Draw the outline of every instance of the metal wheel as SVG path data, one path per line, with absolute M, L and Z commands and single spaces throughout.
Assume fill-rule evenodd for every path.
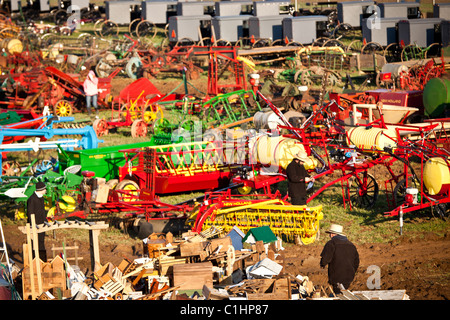
M 303 44 L 299 43 L 301 42 L 294 41 L 290 41 L 292 42 L 288 42 L 286 45 L 287 47 L 292 46 L 299 47 L 303 48 L 304 47 Z
M 97 137 L 106 136 L 109 132 L 108 125 L 105 119 L 97 119 L 94 121 L 92 126 L 97 135 Z
M 349 193 L 350 199 L 352 206 L 360 208 L 364 208 L 368 209 L 374 206 L 378 197 L 379 189 L 378 184 L 373 176 L 366 171 L 364 171 L 356 175 L 349 180 Z
M 430 45 L 425 52 L 424 59 L 431 58 L 437 58 L 441 56 L 441 44 L 439 43 L 434 43 Z
M 2 175 L 5 176 L 18 176 L 21 174 L 22 170 L 20 165 L 17 161 L 13 160 L 11 161 L 7 161 L 3 162 L 2 167 Z
M 263 47 L 271 46 L 271 40 L 269 39 L 258 39 L 252 44 L 252 48 L 256 48 Z
M 119 201 L 129 202 L 136 201 L 139 194 L 139 185 L 134 181 L 129 179 L 125 179 L 120 182 L 117 185 L 115 189 L 117 191 L 124 191 L 122 192 L 118 192 L 118 195 Z
M 55 25 L 60 26 L 64 24 L 67 20 L 68 16 L 67 11 L 63 9 L 59 9 L 54 13 L 53 18 Z
M 183 38 L 179 40 L 178 40 L 175 45 L 175 47 L 184 46 L 192 46 L 196 44 L 194 40 L 190 38 Z
M 350 42 L 345 50 L 346 52 L 351 53 L 360 53 L 362 49 L 363 45 L 363 43 L 362 41 L 357 39 Z
M 137 29 L 137 25 L 142 21 L 141 18 L 137 18 L 137 19 L 132 20 L 128 27 L 128 31 L 133 38 L 137 38 L 137 34 L 136 33 Z
M 338 39 L 351 36 L 353 32 L 353 28 L 350 24 L 346 23 L 340 23 L 333 31 L 333 38 Z
M 131 134 L 133 138 L 139 137 L 143 137 L 147 136 L 148 131 L 146 122 L 142 120 L 138 119 L 136 120 L 134 120 L 131 127 Z
M 100 19 L 95 22 L 93 27 L 95 35 L 98 37 L 100 37 L 101 26 L 105 20 L 104 19 Z
M 449 217 L 450 213 L 450 207 L 448 204 L 444 203 L 438 203 L 434 208 L 438 214 L 441 219 L 445 220 Z
M 157 33 L 157 29 L 154 23 L 151 22 L 146 20 L 142 20 L 144 21 L 139 22 L 136 27 L 136 34 L 138 38 L 140 38 L 144 37 L 153 39 L 156 35 Z
M 343 49 L 345 52 L 346 47 L 345 46 L 340 40 L 334 39 L 330 39 L 323 43 L 323 47 L 339 47 Z
M 217 41 L 216 39 L 215 45 L 218 46 L 231 46 L 231 42 L 227 40 L 223 39 L 218 39 Z
M 401 205 L 405 202 L 406 190 L 406 179 L 404 178 L 397 183 L 393 190 L 393 198 L 395 207 L 399 207 Z M 408 187 L 417 188 L 417 183 L 416 179 L 412 179 L 412 177 L 408 178 Z
M 102 59 L 101 57 L 100 61 L 97 64 L 95 69 L 97 76 L 101 78 L 105 78 L 109 76 L 114 70 L 115 69 L 114 65 L 117 59 L 115 55 L 111 53 L 106 54 Z
M 69 101 L 65 100 L 60 100 L 53 106 L 54 114 L 54 115 L 63 117 L 67 117 L 72 115 L 73 113 L 73 109 L 72 105 Z
M 321 38 L 317 38 L 312 44 L 312 46 L 317 46 L 322 47 L 324 43 L 330 39 L 331 38 L 325 37 L 319 37 Z
M 150 124 L 152 124 L 159 119 L 163 118 L 163 113 L 161 108 L 157 105 L 156 106 L 156 111 L 154 111 L 154 107 L 155 108 L 153 105 L 150 105 L 146 106 L 142 113 L 142 119 L 145 123 Z
M 398 62 L 401 60 L 401 54 L 402 50 L 399 44 L 397 43 L 391 43 L 385 48 L 384 52 L 384 56 L 386 60 L 387 63 Z
M 133 57 L 131 58 L 130 58 L 126 65 L 125 69 L 127 74 L 130 78 L 135 80 L 141 77 L 143 72 L 142 67 L 142 62 L 140 58 L 138 57 Z
M 375 54 L 384 55 L 384 50 L 382 46 L 378 43 L 376 42 L 369 42 L 363 46 L 361 50 L 361 54 Z
M 414 44 L 409 44 L 402 49 L 401 56 L 401 60 L 402 62 L 407 61 L 418 59 L 423 59 L 425 55 L 422 49 L 423 48 L 421 48 Z
M 118 36 L 119 32 L 119 26 L 114 22 L 110 20 L 106 20 L 99 26 L 100 30 L 99 29 L 100 36 L 105 37 L 114 36 Z

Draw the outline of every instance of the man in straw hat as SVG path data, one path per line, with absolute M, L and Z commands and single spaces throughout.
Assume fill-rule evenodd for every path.
M 328 281 L 330 285 L 332 285 L 334 293 L 337 294 L 341 293 L 339 283 L 347 290 L 354 278 L 356 272 L 359 266 L 359 254 L 354 244 L 348 240 L 343 231 L 343 226 L 336 224 L 331 224 L 330 228 L 326 232 L 330 235 L 330 240 L 325 245 L 321 254 L 320 267 L 325 268 L 328 264 Z
M 46 185 L 42 182 L 37 182 L 35 192 L 28 198 L 27 203 L 27 222 L 31 224 L 31 215 L 34 214 L 35 218 L 36 225 L 43 224 L 47 217 L 47 213 L 45 209 L 45 205 L 44 196 L 46 192 Z M 45 234 L 46 233 L 42 232 L 38 234 L 38 241 L 39 253 L 40 259 L 46 262 L 47 260 L 45 245 Z
M 307 192 L 306 183 L 314 182 L 314 178 L 310 176 L 306 169 L 305 169 L 304 165 L 308 159 L 306 152 L 301 151 L 295 155 L 293 159 L 289 164 L 286 169 L 286 173 L 288 181 L 288 193 L 291 199 L 291 205 L 307 205 Z

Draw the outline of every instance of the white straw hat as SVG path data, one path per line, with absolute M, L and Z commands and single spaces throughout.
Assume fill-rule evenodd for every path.
M 344 235 L 343 231 L 343 227 L 341 225 L 335 224 L 331 224 L 330 228 L 328 228 L 330 229 L 324 232 L 328 233 L 332 233 L 337 234 Z
M 295 156 L 294 154 L 294 158 L 304 162 L 306 162 L 308 159 L 307 153 L 304 151 L 299 151 Z

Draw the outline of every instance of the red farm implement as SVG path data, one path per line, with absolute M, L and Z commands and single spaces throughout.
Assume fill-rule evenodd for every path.
M 163 118 L 163 108 L 158 104 L 168 101 L 173 101 L 181 98 L 178 94 L 170 94 L 164 95 L 146 78 L 140 78 L 129 85 L 121 91 L 120 95 L 114 98 L 111 105 L 111 116 L 110 120 L 104 119 L 96 119 L 92 125 L 98 136 L 103 136 L 108 134 L 110 130 L 114 130 L 120 127 L 131 127 L 131 135 L 134 137 L 145 137 L 149 131 L 153 131 L 153 127 L 158 120 Z
M 21 109 L 25 110 L 32 109 L 38 113 L 42 113 L 44 106 L 49 106 L 53 114 L 59 116 L 70 116 L 75 111 L 80 111 L 85 104 L 85 95 L 83 89 L 82 82 L 78 81 L 74 76 L 67 74 L 53 67 L 47 67 L 45 68 L 35 68 L 30 71 L 17 74 L 12 74 L 8 80 L 14 84 L 9 91 L 8 101 L 5 102 L 8 109 Z M 100 91 L 99 98 L 99 105 L 105 107 L 105 97 L 109 94 L 111 85 L 109 79 L 99 79 L 99 87 Z
M 201 142 L 185 143 L 148 147 L 156 152 L 156 160 L 154 164 L 154 168 L 147 168 L 153 163 L 145 161 L 146 154 L 147 150 L 124 150 L 127 165 L 119 169 L 119 183 L 116 188 L 130 190 L 136 194 L 148 184 L 146 171 L 154 170 L 154 182 L 153 186 L 155 194 L 167 194 L 191 191 L 220 189 L 228 186 L 233 174 L 233 169 L 226 158 L 222 145 L 211 142 Z
M 394 188 L 391 199 L 394 204 L 394 209 L 386 213 L 385 215 L 394 216 L 427 208 L 434 208 L 440 217 L 444 218 L 448 215 L 450 199 L 450 137 L 449 133 L 450 125 L 450 119 L 429 120 L 429 125 L 422 127 L 403 127 L 395 129 L 402 135 L 409 134 L 407 135 L 415 134 L 412 138 L 406 137 L 400 141 L 395 149 L 390 152 L 404 163 L 404 172 L 401 179 Z M 420 173 L 415 173 L 418 169 Z M 416 164 L 418 168 L 412 165 Z

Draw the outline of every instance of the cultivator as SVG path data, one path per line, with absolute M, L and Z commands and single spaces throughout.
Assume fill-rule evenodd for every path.
M 200 232 L 213 226 L 222 228 L 223 232 L 227 233 L 235 226 L 239 228 L 242 232 L 246 233 L 252 228 L 264 226 L 268 226 L 276 235 L 289 241 L 294 241 L 297 237 L 301 240 L 303 244 L 309 244 L 315 241 L 319 231 L 319 222 L 323 217 L 322 206 L 311 207 L 303 206 L 294 206 L 282 200 L 275 197 L 272 199 L 263 198 L 256 200 L 250 200 L 231 195 L 229 191 L 217 193 L 212 193 L 207 196 L 202 205 L 192 213 L 188 221 L 192 226 L 192 230 L 196 232 Z

